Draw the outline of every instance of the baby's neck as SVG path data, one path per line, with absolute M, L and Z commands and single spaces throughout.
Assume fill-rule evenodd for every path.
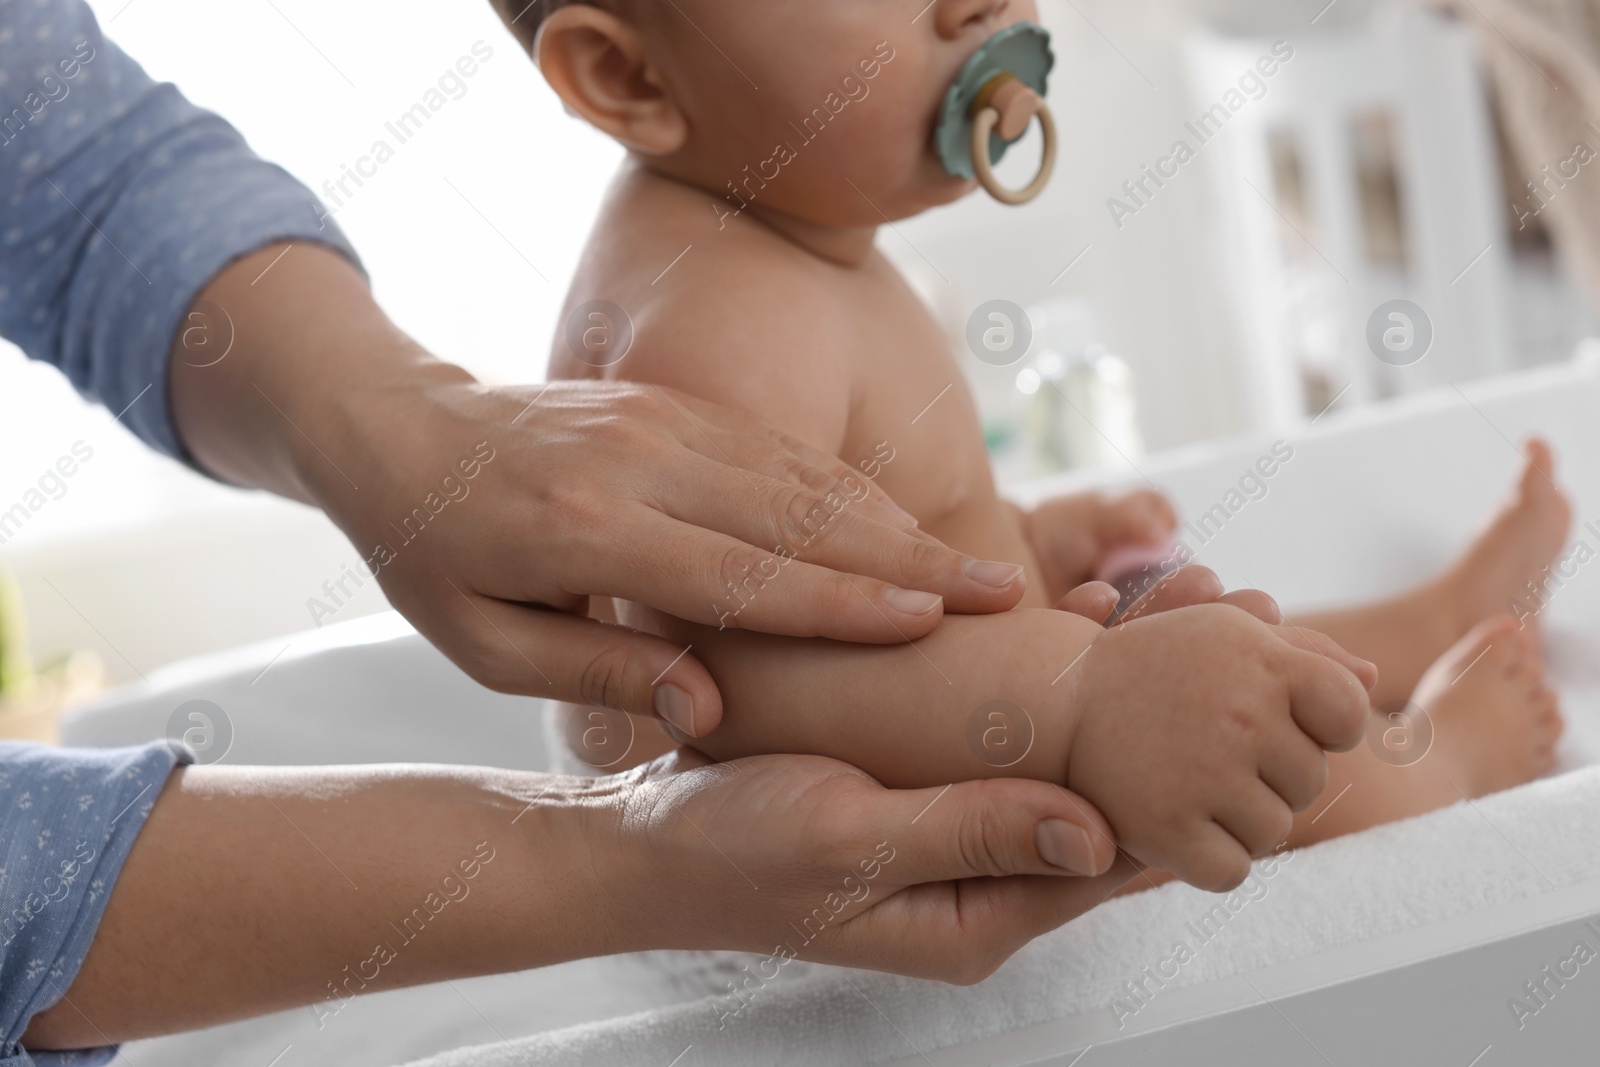
M 876 226 L 853 228 L 828 227 L 804 221 L 752 203 L 747 213 L 794 245 L 820 258 L 839 265 L 850 267 L 860 266 L 872 251 L 876 232 Z
M 732 225 L 748 222 L 763 226 L 804 252 L 834 264 L 849 267 L 860 266 L 872 252 L 877 226 L 835 227 L 807 221 L 778 211 L 758 202 L 751 202 L 726 223 Z M 651 161 L 632 156 L 627 166 L 630 171 L 623 176 L 623 182 L 666 182 L 695 194 L 707 196 L 715 203 L 719 203 L 719 194 L 661 168 Z

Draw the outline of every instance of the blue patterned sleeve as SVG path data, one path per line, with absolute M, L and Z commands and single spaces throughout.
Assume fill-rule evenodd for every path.
M 166 388 L 167 360 L 180 319 L 202 287 L 233 259 L 277 241 L 305 239 L 332 247 L 356 262 L 354 251 L 308 190 L 285 171 L 258 158 L 229 123 L 189 103 L 173 85 L 154 82 L 136 62 L 105 38 L 84 0 L 0 0 L 0 333 L 33 357 L 60 367 L 80 392 L 103 403 L 153 448 L 188 462 L 172 424 Z
M 32 1016 L 59 1002 L 84 961 L 115 880 L 178 757 L 165 742 L 129 749 L 76 750 L 0 741 L 0 1067 L 64 1067 L 108 1063 L 115 1048 L 60 1052 L 24 1050 L 18 1043 Z

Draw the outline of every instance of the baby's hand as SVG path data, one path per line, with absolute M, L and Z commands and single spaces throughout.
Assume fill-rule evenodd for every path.
M 1106 555 L 1116 548 L 1131 545 L 1162 546 L 1176 529 L 1176 515 L 1168 501 L 1157 492 L 1143 490 L 1112 498 L 1096 492 L 1053 498 L 1023 514 L 1024 531 L 1042 568 L 1052 601 L 1094 577 Z
M 1323 750 L 1346 751 L 1362 739 L 1370 709 L 1367 692 L 1377 679 L 1372 665 L 1350 656 L 1325 637 L 1294 628 L 1269 626 L 1236 607 L 1214 604 L 1172 610 L 1110 629 L 1096 638 L 1076 674 L 1071 703 L 1077 714 L 1066 777 L 1068 787 L 1092 801 L 1107 816 L 1121 845 L 1135 858 L 1209 891 L 1225 891 L 1247 876 L 1252 856 L 1266 854 L 1287 837 L 1294 812 L 1306 809 L 1322 791 L 1328 774 Z

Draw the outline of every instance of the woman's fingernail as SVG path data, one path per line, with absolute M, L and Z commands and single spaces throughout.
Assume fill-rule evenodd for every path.
M 914 616 L 927 614 L 938 608 L 942 602 L 942 597 L 937 594 L 891 587 L 884 592 L 883 598 L 886 604 L 895 611 Z
M 653 700 L 654 709 L 661 718 L 688 736 L 695 737 L 693 699 L 687 691 L 676 685 L 669 682 L 660 685 L 655 689 Z
M 1022 565 L 1000 562 L 982 561 L 970 558 L 963 564 L 963 570 L 966 576 L 977 583 L 995 588 L 1004 588 L 1010 585 L 1023 574 L 1024 569 Z
M 1035 829 L 1035 843 L 1040 856 L 1051 865 L 1076 875 L 1091 876 L 1101 873 L 1097 868 L 1091 839 L 1085 829 L 1064 820 L 1051 818 L 1041 821 Z

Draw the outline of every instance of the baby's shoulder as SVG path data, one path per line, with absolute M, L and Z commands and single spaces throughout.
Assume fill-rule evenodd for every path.
M 749 410 L 817 447 L 837 449 L 848 427 L 858 334 L 839 298 L 836 280 L 751 222 L 736 220 L 720 230 L 708 207 L 704 219 L 687 220 L 672 213 L 654 213 L 649 231 L 628 233 L 627 219 L 603 219 L 568 300 L 569 319 L 598 295 L 621 311 L 621 325 L 632 337 L 625 355 L 603 370 L 606 377 L 668 386 L 705 399 Z M 553 370 L 560 374 L 565 355 L 559 342 Z

